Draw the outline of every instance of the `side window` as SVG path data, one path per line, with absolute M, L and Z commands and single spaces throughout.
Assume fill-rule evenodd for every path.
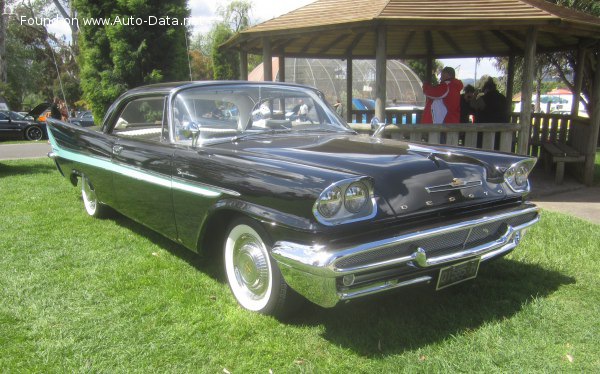
M 8 116 L 4 113 L 0 113 L 0 120 L 8 120 Z
M 161 141 L 163 137 L 163 115 L 165 98 L 162 95 L 157 97 L 147 97 L 135 99 L 127 103 L 120 113 L 112 130 L 113 134 L 123 137 L 129 137 L 142 140 L 157 141 Z
M 239 117 L 238 98 L 232 98 L 219 92 L 215 93 L 209 93 L 195 94 L 188 92 L 184 92 L 178 96 L 174 103 L 173 110 L 173 139 L 176 143 L 183 144 L 191 144 L 192 134 L 192 130 L 198 130 L 202 139 L 229 136 L 236 133 L 238 128 Z

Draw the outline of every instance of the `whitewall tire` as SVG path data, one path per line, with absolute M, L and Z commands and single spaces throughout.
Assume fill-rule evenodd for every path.
M 87 177 L 84 174 L 81 178 L 82 197 L 85 209 L 88 215 L 98 218 L 104 217 L 107 211 L 107 207 L 98 201 L 95 190 Z
M 263 229 L 250 219 L 241 218 L 234 221 L 229 227 L 226 237 L 224 249 L 224 267 L 229 286 L 238 303 L 245 309 L 263 314 L 281 316 L 286 310 L 286 297 L 290 291 L 273 259 L 268 252 L 270 248 L 265 241 L 267 236 Z

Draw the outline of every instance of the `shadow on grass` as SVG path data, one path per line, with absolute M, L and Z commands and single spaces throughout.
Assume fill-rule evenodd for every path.
M 42 163 L 38 161 L 33 161 L 29 163 L 25 163 L 20 161 L 19 163 L 12 163 L 4 161 L 0 161 L 0 178 L 5 177 L 24 175 L 43 174 L 58 173 L 55 165 L 50 163 Z
M 297 313 L 281 322 L 288 325 L 305 326 L 325 326 L 323 337 L 333 344 L 350 349 L 358 354 L 368 357 L 382 357 L 420 348 L 478 328 L 487 323 L 504 320 L 513 316 L 533 299 L 550 295 L 564 285 L 574 283 L 576 279 L 542 267 L 506 259 L 501 259 L 482 265 L 477 279 L 437 292 L 430 286 L 415 287 L 374 296 L 328 309 L 306 302 Z M 206 258 L 119 214 L 112 218 L 119 225 L 147 238 L 161 247 L 217 281 L 224 282 L 219 259 Z
M 115 212 L 108 217 L 120 226 L 148 239 L 158 246 L 185 261 L 190 265 L 219 282 L 224 282 L 225 278 L 221 273 L 221 263 L 216 259 L 210 257 L 206 257 L 190 250 L 178 243 L 160 234 L 155 231 L 124 216 L 117 212 Z
M 351 349 L 361 355 L 369 357 L 378 357 L 401 353 L 407 350 L 414 350 L 446 339 L 454 335 L 468 332 L 488 323 L 509 318 L 517 313 L 533 299 L 550 295 L 563 285 L 574 283 L 575 279 L 555 271 L 548 270 L 536 265 L 521 263 L 513 260 L 501 259 L 488 264 L 482 264 L 478 278 L 438 292 L 427 286 L 412 288 L 372 297 L 330 309 L 322 309 L 311 304 L 297 316 L 287 322 L 299 325 L 325 325 L 324 337 L 333 343 Z

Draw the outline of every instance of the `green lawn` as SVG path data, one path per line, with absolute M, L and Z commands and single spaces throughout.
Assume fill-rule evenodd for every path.
M 482 267 L 478 279 L 437 293 L 427 288 L 416 288 L 330 309 L 307 305 L 298 315 L 285 322 L 240 310 L 214 267 L 179 246 L 123 217 L 101 220 L 87 218 L 77 189 L 61 178 L 49 160 L 0 161 L 0 247 L 0 372 L 165 372 L 256 373 L 319 372 L 351 373 L 364 372 L 600 372 L 600 226 L 556 213 L 544 212 L 542 221 L 529 232 L 521 246 L 510 256 Z

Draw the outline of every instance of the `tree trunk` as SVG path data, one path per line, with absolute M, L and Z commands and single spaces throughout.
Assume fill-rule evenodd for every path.
M 5 0 L 0 0 L 0 10 L 2 11 L 2 15 L 0 17 L 0 82 L 5 83 L 7 82 L 7 73 L 6 50 L 6 23 L 9 17 L 4 15 L 5 9 Z

